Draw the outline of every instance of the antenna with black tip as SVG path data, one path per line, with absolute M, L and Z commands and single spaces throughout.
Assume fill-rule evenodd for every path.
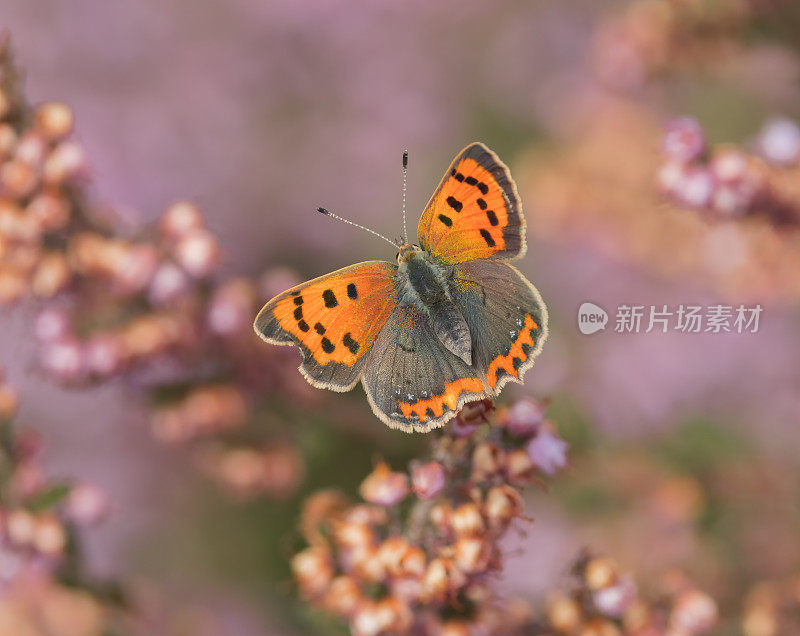
M 330 212 L 326 209 L 318 206 L 317 211 L 325 215 L 366 231 L 388 242 L 398 249 L 400 246 L 396 243 L 383 235 L 371 229 Z
M 406 219 L 406 202 L 407 180 L 408 150 L 406 149 L 403 153 L 402 165 L 403 167 L 403 177 L 402 200 L 403 235 L 404 243 L 408 245 L 408 237 Z

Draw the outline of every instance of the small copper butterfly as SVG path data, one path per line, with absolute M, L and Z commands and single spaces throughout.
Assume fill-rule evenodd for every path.
M 368 260 L 303 283 L 275 297 L 261 309 L 253 326 L 267 343 L 298 346 L 303 357 L 299 370 L 312 386 L 341 392 L 351 390 L 360 379 L 374 414 L 390 427 L 423 433 L 448 422 L 465 403 L 498 395 L 508 381 L 521 383 L 547 337 L 547 310 L 537 289 L 507 261 L 524 256 L 526 249 L 525 222 L 517 189 L 507 167 L 484 144 L 474 142 L 457 155 L 425 208 L 418 225 L 419 244 L 399 243 L 395 263 Z

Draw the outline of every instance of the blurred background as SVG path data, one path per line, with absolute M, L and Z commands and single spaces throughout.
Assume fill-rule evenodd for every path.
M 432 2 L 137 2 L 4 0 L 0 18 L 24 83 L 5 74 L 8 102 L 18 89 L 30 105 L 61 101 L 74 113 L 73 141 L 83 153 L 64 169 L 64 196 L 80 231 L 99 214 L 104 235 L 142 247 L 138 250 L 85 241 L 68 246 L 63 284 L 35 284 L 41 253 L 29 272 L 16 261 L 3 269 L 2 362 L 21 399 L 20 420 L 41 433 L 46 473 L 98 485 L 108 502 L 108 518 L 83 532 L 86 565 L 100 577 L 131 580 L 160 633 L 330 633 L 296 598 L 289 568 L 301 500 L 322 487 L 353 493 L 378 456 L 401 468 L 426 449 L 427 439 L 384 429 L 371 413 L 360 387 L 345 396 L 311 390 L 296 373 L 297 351 L 272 351 L 248 331 L 255 308 L 293 283 L 362 260 L 395 257 L 382 241 L 314 213 L 319 204 L 391 237 L 401 234 L 401 152 L 409 149 L 409 223 L 414 222 L 453 156 L 470 141 L 482 141 L 499 154 L 518 183 L 528 225 L 528 256 L 517 265 L 538 288 L 550 310 L 551 337 L 523 387 L 508 387 L 501 404 L 523 395 L 550 400 L 549 414 L 570 446 L 569 466 L 548 489 L 527 493 L 527 514 L 536 521 L 506 538 L 508 553 L 519 551 L 497 583 L 507 593 L 535 600 L 547 596 L 582 546 L 614 554 L 645 588 L 663 572 L 679 569 L 718 601 L 724 633 L 737 633 L 745 599 L 760 581 L 782 580 L 800 572 L 800 340 L 797 329 L 800 276 L 800 9 L 791 0 L 703 0 Z M 616 333 L 615 308 L 621 305 L 762 305 L 758 333 Z M 577 308 L 589 300 L 610 312 L 609 328 L 588 337 L 577 329 Z M 183 322 L 162 322 L 180 295 L 206 322 L 185 342 Z M 114 284 L 114 302 L 90 280 L 97 270 Z M 164 264 L 168 251 L 192 281 Z M 60 243 L 44 240 L 36 249 L 58 252 Z M 20 188 L 26 206 L 39 190 Z M 187 223 L 199 234 L 180 244 Z M 44 176 L 48 197 L 59 178 Z

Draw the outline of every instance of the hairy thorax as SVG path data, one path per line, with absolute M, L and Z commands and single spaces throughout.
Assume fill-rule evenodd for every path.
M 450 277 L 453 269 L 437 261 L 416 245 L 404 245 L 398 254 L 398 271 L 401 283 L 401 302 L 411 304 L 427 317 L 437 337 L 446 349 L 469 365 L 472 365 L 472 341 L 467 323 L 457 305 L 453 302 L 450 292 Z

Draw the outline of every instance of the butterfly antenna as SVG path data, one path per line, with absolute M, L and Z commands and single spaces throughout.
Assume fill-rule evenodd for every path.
M 407 180 L 408 150 L 405 150 L 403 154 L 402 164 L 403 168 L 403 177 L 402 200 L 403 233 L 404 244 L 408 244 L 408 238 L 406 218 L 406 202 Z
M 401 247 L 396 243 L 385 236 L 371 229 L 330 212 L 326 209 L 318 206 L 317 211 L 325 215 L 348 224 L 366 231 L 388 242 L 397 248 Z

